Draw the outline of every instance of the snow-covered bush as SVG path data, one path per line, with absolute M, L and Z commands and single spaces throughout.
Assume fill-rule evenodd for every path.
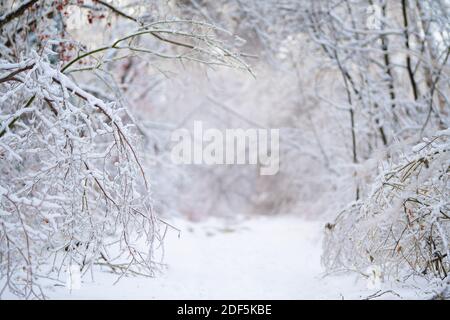
M 0 242 L 1 276 L 7 280 L 6 284 L 14 293 L 23 294 L 27 297 L 40 297 L 41 293 L 33 285 L 38 278 L 53 272 L 58 273 L 64 264 L 78 265 L 83 273 L 100 260 L 114 268 L 126 270 L 137 267 L 151 274 L 151 246 L 144 250 L 136 244 L 136 236 L 145 235 L 150 245 L 156 235 L 155 224 L 146 178 L 138 157 L 139 141 L 129 124 L 122 122 L 123 109 L 117 108 L 114 103 L 106 103 L 81 89 L 70 79 L 50 65 L 46 58 L 35 53 L 33 57 L 19 63 L 0 62 L 1 80 L 6 80 L 1 87 L 2 97 L 0 141 L 1 165 L 0 186 L 1 231 Z M 40 270 L 41 264 L 49 270 Z
M 433 138 L 414 147 L 412 153 L 404 156 L 398 164 L 387 164 L 375 181 L 367 198 L 352 204 L 337 216 L 335 221 L 326 225 L 326 238 L 324 242 L 323 264 L 331 271 L 355 271 L 367 276 L 366 270 L 374 266 L 381 269 L 383 276 L 403 280 L 412 275 L 420 275 L 429 278 L 446 278 L 450 269 L 449 245 L 450 225 L 450 130 L 439 131 Z
M 348 124 L 339 121 L 348 132 L 345 139 L 349 147 L 348 158 L 341 168 L 347 167 L 343 174 L 354 183 L 354 201 L 341 212 L 333 223 L 327 224 L 324 244 L 323 263 L 331 271 L 344 270 L 357 272 L 367 276 L 370 271 L 383 276 L 403 280 L 412 275 L 445 278 L 449 270 L 448 245 L 449 227 L 448 136 L 449 118 L 448 107 L 449 51 L 448 16 L 445 12 L 446 5 L 441 1 L 407 1 L 310 1 L 306 16 L 310 37 L 321 46 L 334 70 L 341 74 L 341 79 L 336 78 L 336 89 L 324 97 L 330 106 L 348 113 Z M 429 136 L 434 138 L 410 150 L 411 146 Z M 338 203 L 329 199 L 329 207 L 339 209 Z M 381 168 L 375 165 L 383 162 Z
M 153 275 L 155 269 L 154 248 L 161 241 L 158 231 L 160 220 L 154 215 L 149 183 L 142 153 L 143 132 L 134 121 L 113 77 L 105 77 L 115 72 L 113 62 L 131 57 L 154 59 L 172 59 L 248 69 L 238 54 L 231 51 L 216 35 L 221 30 L 208 23 L 189 20 L 162 20 L 150 14 L 155 4 L 135 3 L 123 4 L 127 12 L 140 13 L 140 17 L 134 17 L 107 1 L 60 0 L 50 1 L 3 1 L 0 14 L 0 297 L 7 291 L 24 298 L 41 298 L 46 297 L 39 284 L 42 277 L 58 281 L 67 269 L 79 269 L 82 275 L 92 271 L 95 265 L 104 266 L 121 276 L 125 274 Z M 120 35 L 109 44 L 101 46 L 97 43 L 83 44 L 84 34 L 75 40 L 66 28 L 75 9 L 79 9 L 87 24 L 94 24 L 107 30 L 114 16 L 132 24 L 114 31 Z

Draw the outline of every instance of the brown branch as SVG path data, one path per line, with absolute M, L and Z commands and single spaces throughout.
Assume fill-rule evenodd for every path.
M 396 96 L 394 82 L 394 76 L 393 78 L 391 59 L 389 52 L 389 46 L 388 42 L 387 35 L 381 35 L 381 48 L 383 52 L 384 66 L 385 64 L 385 71 L 388 77 L 388 84 L 389 94 L 391 101 L 391 106 L 393 110 L 396 106 Z M 386 3 L 382 7 L 382 11 L 383 19 L 386 19 Z M 382 25 L 382 31 L 385 27 L 385 21 Z M 394 114 L 394 122 L 397 122 L 396 116 Z
M 7 14 L 1 19 L 0 20 L 0 28 L 1 28 L 8 23 L 14 19 L 20 16 L 29 8 L 39 0 L 28 0 L 30 1 L 24 3 L 15 10 Z
M 97 178 L 92 174 L 92 176 L 94 179 L 94 180 L 98 186 L 101 190 L 105 197 L 109 200 L 119 209 L 119 207 L 115 201 L 110 197 L 102 186 Z M 84 165 L 85 165 L 86 169 L 90 171 L 90 169 L 86 161 L 83 161 Z
M 406 0 L 402 0 L 402 9 L 404 28 L 405 42 L 405 46 L 407 50 L 406 59 L 406 63 L 408 74 L 410 81 L 414 97 L 414 98 L 417 102 L 419 96 L 418 94 L 418 90 L 416 82 L 414 77 L 414 73 L 412 69 L 411 59 L 410 55 L 409 34 L 409 29 L 408 31 L 409 25 L 407 7 L 407 2 Z
M 30 65 L 14 71 L 15 72 L 12 72 L 6 76 L 2 78 L 0 78 L 0 83 L 1 83 L 14 80 L 17 81 L 17 78 L 15 78 L 16 75 L 20 73 L 33 68 L 34 67 L 34 63 Z
M 118 15 L 135 22 L 141 25 L 142 27 L 142 23 L 138 21 L 138 19 L 129 15 L 118 9 L 112 5 L 104 1 L 100 0 L 98 0 L 94 1 L 106 7 Z M 196 47 L 189 44 L 184 43 L 168 39 L 163 37 L 159 35 L 155 32 L 150 32 L 150 34 L 161 41 L 169 43 L 175 45 L 185 47 L 190 49 L 194 49 Z
M 138 19 L 131 16 L 118 9 L 105 1 L 99 0 L 94 0 L 94 2 L 96 2 L 108 8 L 115 13 L 127 19 L 131 20 L 135 22 L 138 22 Z

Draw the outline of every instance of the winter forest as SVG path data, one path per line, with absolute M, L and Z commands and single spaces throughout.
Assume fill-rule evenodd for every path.
M 0 0 L 0 299 L 450 299 L 450 1 L 441 0 Z M 230 128 L 267 134 L 277 128 L 279 144 L 272 135 L 265 153 L 278 158 L 276 173 L 261 174 L 265 162 L 260 157 L 253 163 L 221 163 L 217 147 L 214 151 L 216 162 L 177 163 L 173 161 L 174 133 L 180 130 L 193 139 L 188 145 L 205 146 L 207 132 L 217 137 Z M 249 135 L 235 155 L 251 158 Z M 194 133 L 199 122 L 204 136 Z

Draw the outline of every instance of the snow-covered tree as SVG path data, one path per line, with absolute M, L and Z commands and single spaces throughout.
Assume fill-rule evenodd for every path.
M 148 138 L 132 116 L 117 75 L 123 76 L 122 85 L 127 82 L 127 64 L 145 59 L 151 63 L 165 59 L 249 69 L 240 56 L 220 40 L 220 34 L 229 34 L 209 23 L 167 16 L 169 9 L 164 3 L 121 1 L 119 6 L 110 1 L 56 0 L 26 0 L 22 1 L 1 1 L 0 16 L 0 274 L 1 283 L 0 295 L 6 291 L 27 298 L 44 298 L 45 294 L 39 285 L 41 277 L 60 280 L 66 269 L 76 266 L 84 276 L 97 265 L 108 267 L 118 275 L 135 274 L 151 276 L 158 265 L 154 258 L 154 246 L 161 243 L 159 218 L 155 216 L 150 190 L 151 181 L 147 174 L 142 153 L 142 146 Z M 84 34 L 90 27 L 93 39 L 99 30 L 106 30 L 106 43 L 91 40 Z M 76 31 L 83 26 L 83 32 Z

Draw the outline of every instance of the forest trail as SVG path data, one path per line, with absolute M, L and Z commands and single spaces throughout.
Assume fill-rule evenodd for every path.
M 323 222 L 309 221 L 291 216 L 280 216 L 276 217 L 261 217 L 232 222 L 216 219 L 195 223 L 179 219 L 170 222 L 182 230 L 180 236 L 174 231 L 168 231 L 165 242 L 165 262 L 168 268 L 155 278 L 129 277 L 123 278 L 113 286 L 117 276 L 104 272 L 96 273 L 93 283 L 88 276 L 83 281 L 81 289 L 70 291 L 64 287 L 53 287 L 48 292 L 50 298 L 77 299 L 361 299 L 373 294 L 379 290 L 368 290 L 366 281 L 353 275 L 342 276 L 324 276 L 320 261 Z M 419 298 L 413 290 L 395 288 L 402 298 Z M 399 298 L 389 292 L 381 297 L 386 299 Z M 381 288 L 387 290 L 394 288 Z

